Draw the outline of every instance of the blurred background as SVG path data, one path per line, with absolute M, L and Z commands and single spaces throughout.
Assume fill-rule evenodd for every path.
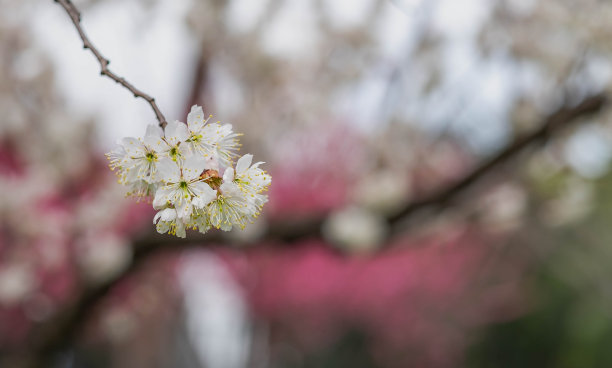
M 548 139 L 516 152 L 449 200 L 396 219 L 408 205 L 445 190 L 521 138 L 537 132 L 552 114 L 609 91 L 612 79 L 612 2 L 587 0 L 74 0 L 89 38 L 111 62 L 110 68 L 156 99 L 167 120 L 184 120 L 193 103 L 243 134 L 241 153 L 252 153 L 274 177 L 261 219 L 243 231 L 177 240 L 154 233 L 152 206 L 126 198 L 103 157 L 122 136 L 140 136 L 156 118 L 147 104 L 99 73 L 99 64 L 83 46 L 64 9 L 51 0 L 0 1 L 0 366 L 197 368 L 420 367 L 608 367 L 612 357 L 612 232 L 609 222 L 612 215 L 612 112 L 606 108 L 580 118 L 566 129 L 550 130 Z

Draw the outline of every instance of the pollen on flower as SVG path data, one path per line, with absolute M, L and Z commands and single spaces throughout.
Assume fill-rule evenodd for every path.
M 252 155 L 247 154 L 234 161 L 241 146 L 238 137 L 243 135 L 233 132 L 232 125 L 219 122 L 209 123 L 213 115 L 209 115 L 206 119 L 201 107 L 194 105 L 187 117 L 187 124 L 177 121 L 168 124 L 163 130 L 155 125 L 148 126 L 144 137 L 136 139 L 128 137 L 120 140 L 118 148 L 106 154 L 110 168 L 117 176 L 117 182 L 128 187 L 127 196 L 135 196 L 137 201 L 148 200 L 158 212 L 153 219 L 157 232 L 186 237 L 186 229 L 197 230 L 204 233 L 212 227 L 226 231 L 236 226 L 242 229 L 257 218 L 268 199 L 265 194 L 271 182 L 271 177 L 259 167 L 261 162 L 252 164 Z

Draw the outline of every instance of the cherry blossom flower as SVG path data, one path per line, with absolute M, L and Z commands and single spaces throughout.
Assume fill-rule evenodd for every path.
M 186 225 L 184 221 L 180 218 L 178 216 L 176 209 L 172 208 L 167 208 L 160 211 L 154 216 L 153 223 L 156 224 L 156 228 L 159 233 L 168 233 L 182 238 L 186 238 Z
M 231 182 L 225 182 L 219 187 L 220 193 L 216 200 L 212 201 L 208 207 L 208 213 L 210 224 L 214 227 L 226 231 L 231 230 L 235 224 L 242 229 L 256 216 L 256 207 L 249 202 L 243 191 L 235 184 Z
M 187 127 L 184 123 L 175 120 L 167 125 L 162 135 L 161 129 L 157 129 L 156 134 L 149 135 L 145 141 L 153 147 L 154 147 L 155 151 L 162 156 L 166 156 L 175 161 L 186 158 L 190 153 L 189 147 L 185 142 L 189 137 L 189 133 Z
M 212 114 L 205 120 L 203 111 L 200 106 L 194 105 L 188 115 L 187 121 L 189 132 L 189 144 L 194 151 L 199 151 L 206 157 L 212 156 L 218 159 L 220 164 L 226 167 L 231 166 L 233 158 L 237 156 L 237 151 L 240 145 L 238 139 L 239 134 L 233 132 L 231 124 L 209 123 Z
M 266 191 L 271 182 L 271 176 L 258 167 L 264 162 L 258 162 L 252 165 L 251 164 L 253 157 L 251 154 L 244 154 L 237 162 L 235 172 L 230 167 L 224 175 L 224 181 L 233 181 L 245 194 L 250 202 L 259 209 L 268 201 L 267 195 L 259 194 L 262 192 Z
M 119 143 L 120 147 L 107 154 L 110 164 L 111 169 L 116 171 L 119 183 L 127 185 L 131 187 L 129 194 L 139 197 L 146 196 L 150 196 L 154 190 L 154 185 L 158 181 L 157 174 L 157 165 L 159 161 L 159 154 L 154 145 L 147 143 L 153 141 L 157 135 L 158 126 L 148 125 L 144 140 L 128 137 L 122 139 Z
M 209 118 L 205 120 L 202 107 L 194 105 L 187 118 L 187 124 L 177 121 L 168 124 L 165 130 L 153 125 L 148 126 L 144 139 L 125 138 L 119 142 L 120 147 L 107 154 L 112 169 L 117 171 L 120 183 L 129 187 L 129 194 L 141 197 L 153 197 L 152 205 L 158 211 L 153 220 L 158 232 L 184 237 L 188 228 L 205 233 L 212 227 L 226 231 L 236 226 L 243 228 L 257 217 L 268 198 L 264 194 L 271 182 L 271 177 L 259 167 L 263 162 L 252 164 L 253 156 L 248 153 L 239 159 L 234 170 L 232 159 L 237 156 L 239 134 L 233 133 L 231 124 L 208 123 Z M 218 175 L 223 168 L 223 176 Z
M 195 197 L 195 204 L 199 207 L 203 207 L 216 197 L 216 191 L 201 179 L 200 175 L 206 168 L 206 160 L 199 156 L 194 156 L 189 157 L 181 164 L 166 158 L 161 161 L 159 165 L 160 173 L 162 180 L 165 184 L 157 190 L 153 203 L 154 208 L 159 209 L 170 206 L 176 209 L 178 218 L 185 219 L 190 217 L 193 209 L 194 199 Z

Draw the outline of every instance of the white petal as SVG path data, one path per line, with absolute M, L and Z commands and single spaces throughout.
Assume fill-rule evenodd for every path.
M 219 229 L 223 231 L 230 231 L 232 230 L 233 224 L 229 223 L 220 223 L 219 225 Z
M 177 126 L 177 129 L 175 133 L 175 136 L 178 141 L 182 142 L 186 141 L 189 137 L 189 134 L 187 125 L 183 123 L 182 122 L 178 128 Z
M 125 178 L 126 182 L 127 182 L 131 183 L 140 181 L 139 175 L 140 173 L 139 166 L 135 165 L 131 165 L 128 170 L 126 170 Z
M 164 221 L 172 221 L 176 219 L 177 215 L 176 210 L 174 209 L 170 209 L 170 208 L 161 211 L 161 220 Z
M 233 130 L 233 128 L 232 124 L 223 124 L 220 129 L 220 134 L 224 136 L 224 137 L 229 135 L 233 133 L 232 128 Z
M 166 139 L 171 142 L 172 145 L 175 145 L 188 139 L 189 135 L 187 125 L 176 120 L 167 125 L 165 135 Z
M 121 140 L 121 144 L 124 148 L 127 153 L 131 156 L 143 156 L 144 154 L 144 148 L 142 142 L 135 138 L 130 137 L 126 137 Z
M 203 234 L 205 233 L 210 229 L 210 225 L 205 221 L 200 221 L 197 223 L 198 229 L 198 231 Z
M 168 204 L 168 201 L 172 201 L 173 198 L 171 198 L 172 192 L 173 194 L 173 189 L 172 189 L 168 187 L 162 187 L 157 190 L 152 204 L 155 209 L 160 209 L 164 207 Z
M 251 163 L 253 158 L 253 154 L 245 154 L 237 161 L 236 166 L 236 173 L 239 175 L 245 172 L 249 167 Z
M 182 123 L 177 120 L 175 120 L 173 121 L 168 123 L 165 128 L 165 137 L 167 138 L 175 135 L 176 128 Z
M 234 169 L 230 167 L 226 169 L 223 175 L 223 181 L 226 182 L 232 182 L 234 179 Z
M 158 219 L 162 219 L 160 220 L 164 222 L 172 221 L 177 218 L 176 217 L 176 210 L 174 209 L 168 208 L 158 212 L 155 216 L 153 222 L 156 223 Z
M 131 146 L 136 146 L 140 145 L 140 141 L 139 143 L 138 139 L 131 137 L 125 137 L 121 139 L 120 144 L 126 148 L 126 149 L 130 147 Z
M 202 182 L 198 182 L 191 185 L 191 190 L 197 195 L 193 200 L 193 205 L 199 208 L 203 208 L 207 205 L 217 197 L 217 191 L 213 189 L 207 184 Z
M 176 162 L 169 158 L 165 157 L 160 160 L 157 165 L 157 175 L 158 179 L 163 181 L 172 183 L 176 183 L 180 181 L 180 168 Z
M 149 124 L 146 129 L 145 137 L 151 136 L 158 137 L 162 137 L 163 135 L 163 130 L 157 125 Z
M 145 144 L 156 152 L 159 153 L 169 151 L 170 147 L 161 137 L 153 135 L 148 135 L 143 138 Z
M 221 125 L 217 123 L 210 123 L 206 125 L 205 125 L 201 133 L 203 137 L 204 142 L 210 145 L 214 145 L 214 144 L 219 142 L 221 138 L 220 136 L 221 132 Z
M 214 170 L 219 171 L 219 163 L 218 156 L 216 152 L 213 152 L 213 153 L 207 156 L 206 157 L 206 169 Z
M 190 130 L 195 132 L 199 130 L 203 124 L 204 120 L 204 113 L 202 107 L 197 105 L 193 105 L 190 112 L 187 117 L 187 123 L 190 129 Z
M 191 149 L 189 144 L 182 143 L 178 148 L 178 152 L 179 156 L 186 157 L 192 155 L 193 153 Z
M 167 233 L 170 229 L 170 224 L 167 222 L 162 222 L 164 221 L 157 223 L 156 228 L 158 232 L 158 233 L 162 234 Z
M 186 231 L 185 224 L 181 221 L 177 220 L 176 225 L 176 236 L 177 236 L 181 238 L 185 238 L 186 236 Z
M 220 188 L 219 188 L 224 195 L 233 196 L 239 196 L 242 194 L 238 186 L 234 183 L 230 181 L 225 181 L 225 182 L 221 184 Z
M 181 201 L 176 204 L 176 209 L 177 215 L 179 219 L 188 219 L 191 215 L 193 208 L 193 207 L 190 200 L 182 199 Z
M 204 170 L 206 168 L 207 164 L 206 160 L 201 156 L 193 155 L 185 159 L 182 170 L 184 180 L 189 181 L 197 179 Z

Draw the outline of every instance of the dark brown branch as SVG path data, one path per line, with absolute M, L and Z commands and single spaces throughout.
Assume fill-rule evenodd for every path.
M 84 49 L 89 49 L 99 62 L 101 69 L 100 74 L 110 78 L 127 89 L 133 94 L 135 98 L 141 98 L 147 101 L 153 110 L 160 127 L 164 128 L 167 123 L 164 116 L 158 107 L 154 98 L 138 89 L 124 78 L 117 75 L 108 68 L 110 61 L 102 55 L 99 51 L 91 42 L 85 33 L 80 23 L 81 18 L 80 13 L 78 10 L 70 0 L 53 0 L 62 6 L 70 17 L 82 40 Z
M 85 291 L 67 308 L 60 313 L 37 333 L 31 347 L 30 357 L 35 357 L 34 364 L 27 366 L 40 367 L 58 352 L 69 347 L 95 309 L 114 286 L 138 270 L 143 263 L 153 255 L 164 251 L 168 252 L 198 247 L 204 247 L 228 242 L 219 232 L 213 232 L 203 236 L 192 236 L 188 239 L 179 239 L 170 236 L 154 234 L 137 240 L 133 245 L 134 254 L 131 263 L 119 274 L 103 283 Z M 442 208 L 467 189 L 471 187 L 492 171 L 509 161 L 527 148 L 545 141 L 561 130 L 579 121 L 583 117 L 600 111 L 607 102 L 606 95 L 595 95 L 584 100 L 574 107 L 564 107 L 548 117 L 539 129 L 517 140 L 470 172 L 461 180 L 423 199 L 413 202 L 394 215 L 388 218 L 389 224 L 394 225 L 413 215 L 420 210 L 427 208 Z M 292 223 L 284 222 L 271 223 L 264 240 L 284 244 L 309 237 L 320 237 L 324 218 L 315 218 L 310 220 Z
M 584 99 L 578 104 L 572 107 L 564 106 L 554 113 L 548 116 L 539 128 L 532 132 L 517 139 L 498 153 L 481 164 L 458 181 L 421 199 L 412 202 L 388 218 L 389 224 L 395 226 L 418 211 L 428 208 L 442 208 L 488 174 L 515 157 L 527 148 L 536 144 L 544 142 L 560 130 L 566 128 L 570 125 L 579 122 L 581 118 L 600 111 L 608 101 L 606 95 L 599 94 Z

